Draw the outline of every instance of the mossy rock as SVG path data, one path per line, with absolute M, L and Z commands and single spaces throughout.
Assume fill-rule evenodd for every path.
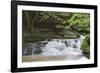
M 89 41 L 90 41 L 88 37 L 83 41 L 83 42 L 81 46 L 81 50 L 83 50 L 84 55 L 88 58 L 90 58 L 90 45 Z

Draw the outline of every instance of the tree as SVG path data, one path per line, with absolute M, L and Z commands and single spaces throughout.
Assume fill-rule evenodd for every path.
M 80 34 L 86 34 L 84 35 L 89 34 L 90 30 L 90 15 L 87 13 L 73 13 L 72 17 L 68 20 L 68 24 L 69 23 L 71 28 L 75 30 L 73 31 L 76 31 Z

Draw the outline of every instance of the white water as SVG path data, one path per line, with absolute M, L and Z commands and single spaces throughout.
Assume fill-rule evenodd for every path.
M 53 39 L 47 43 L 44 47 L 42 54 L 43 55 L 48 56 L 52 56 L 50 55 L 54 56 L 65 55 L 67 56 L 67 59 L 77 59 L 83 57 L 81 58 L 87 59 L 83 56 L 82 49 L 81 51 L 80 47 L 83 41 L 84 38 L 85 40 L 85 37 L 81 35 L 80 38 L 76 39 Z
M 85 37 L 81 35 L 78 39 L 54 39 L 48 40 L 46 39 L 45 41 L 41 41 L 41 42 L 37 44 L 38 43 L 29 43 L 27 47 L 25 47 L 26 49 L 27 50 L 23 49 L 26 51 L 23 51 L 23 54 L 30 55 L 37 55 L 36 51 L 37 52 L 39 52 L 37 53 L 45 56 L 66 56 L 66 59 L 87 59 L 83 54 L 81 49 L 80 48 L 80 47 L 82 43 L 85 38 Z M 33 48 L 29 50 L 28 48 Z

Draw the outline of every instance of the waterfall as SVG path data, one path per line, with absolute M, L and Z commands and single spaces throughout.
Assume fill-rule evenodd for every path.
M 49 39 L 51 40 L 46 39 L 45 41 L 41 41 L 37 43 L 30 43 L 32 44 L 28 47 L 26 48 L 32 48 L 29 50 L 31 50 L 31 54 L 30 51 L 27 51 L 30 49 L 28 49 L 24 50 L 24 54 L 28 55 L 25 53 L 29 52 L 27 53 L 29 54 L 30 53 L 30 55 L 36 55 L 40 54 L 46 56 L 56 56 L 63 55 L 61 56 L 66 55 L 67 57 L 67 59 L 74 59 L 82 57 L 84 57 L 81 49 L 80 48 L 82 43 L 85 38 L 82 34 L 78 39 Z
M 53 56 L 62 55 L 66 55 L 69 57 L 67 58 L 72 58 L 76 56 L 82 56 L 83 54 L 81 49 L 80 48 L 82 43 L 85 38 L 82 34 L 78 39 L 53 39 L 47 43 L 44 47 L 42 54 L 48 56 L 55 55 Z

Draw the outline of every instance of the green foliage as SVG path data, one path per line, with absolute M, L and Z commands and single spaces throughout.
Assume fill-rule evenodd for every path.
M 87 58 L 90 58 L 90 54 L 89 56 L 90 52 L 90 42 L 89 38 L 91 37 L 87 37 L 83 42 L 81 46 L 81 48 L 83 51 L 83 52 Z
M 72 24 L 70 25 L 74 27 L 73 28 L 77 30 L 79 32 L 81 32 L 83 29 L 83 31 L 88 31 L 88 35 L 89 34 L 90 24 L 90 15 L 87 13 L 73 13 L 72 17 L 68 20 L 69 24 Z M 85 33 L 87 32 L 83 32 Z

